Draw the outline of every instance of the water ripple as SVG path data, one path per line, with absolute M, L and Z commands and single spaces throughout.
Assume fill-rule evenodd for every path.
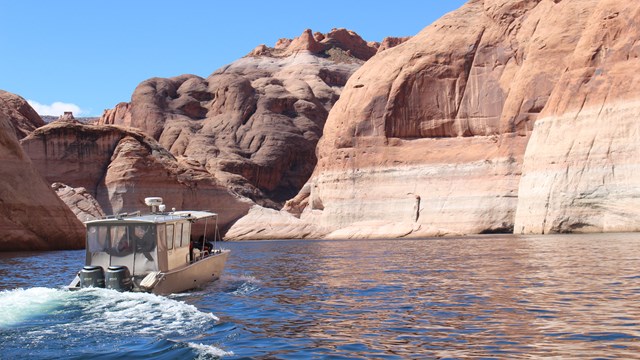
M 517 359 L 553 358 L 638 359 L 640 352 L 640 234 L 610 234 L 606 235 L 540 236 L 485 236 L 449 239 L 370 241 L 284 241 L 225 243 L 233 251 L 223 278 L 201 290 L 165 297 L 141 294 L 114 294 L 105 290 L 71 292 L 43 287 L 59 278 L 71 278 L 75 268 L 69 264 L 76 253 L 46 253 L 48 264 L 59 262 L 63 272 L 44 280 L 23 271 L 43 260 L 17 256 L 0 263 L 0 272 L 5 280 L 0 286 L 0 311 L 0 357 L 75 358 L 240 358 L 290 359 L 309 358 L 354 359 L 458 358 Z

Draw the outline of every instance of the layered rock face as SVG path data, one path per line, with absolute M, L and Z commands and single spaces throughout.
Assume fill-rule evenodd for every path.
M 515 224 L 515 233 L 588 232 L 640 231 L 640 123 L 637 118 L 640 113 L 640 40 L 640 3 L 609 0 L 600 0 L 581 11 L 586 12 L 587 25 L 582 32 L 575 51 L 564 61 L 563 72 L 536 124 L 526 152 L 519 194 L 519 203 Z
M 326 234 L 326 230 L 314 223 L 306 222 L 291 214 L 285 211 L 279 211 L 254 205 L 246 215 L 233 224 L 229 230 L 225 233 L 225 239 L 234 240 L 258 240 L 281 239 L 320 238 Z
M 192 75 L 185 75 L 169 79 L 154 78 L 141 83 L 134 92 L 130 103 L 123 103 L 103 114 L 100 123 L 131 126 L 148 133 L 175 156 L 181 156 L 201 164 L 228 188 L 263 205 L 278 208 L 288 199 L 294 196 L 309 178 L 316 163 L 315 147 L 321 135 L 328 112 L 338 98 L 344 85 L 353 72 L 378 51 L 378 44 L 369 44 L 352 31 L 337 29 L 327 34 L 313 33 L 308 29 L 297 39 L 281 39 L 273 49 L 262 45 L 245 57 L 215 72 L 205 79 Z
M 84 227 L 44 181 L 33 167 L 29 159 L 20 146 L 16 134 L 22 134 L 25 128 L 31 128 L 32 123 L 37 123 L 39 117 L 21 97 L 5 92 L 0 92 L 0 159 L 2 163 L 0 167 L 0 251 L 45 250 L 78 249 L 84 247 Z
M 617 21 L 631 27 L 635 5 L 614 5 L 614 1 L 486 0 L 471 1 L 460 9 L 445 16 L 405 43 L 374 56 L 350 78 L 339 100 L 331 111 L 318 150 L 318 164 L 309 183 L 308 197 L 297 197 L 286 207 L 307 222 L 313 222 L 325 228 L 330 237 L 389 237 L 466 234 L 489 232 L 509 232 L 515 227 L 519 187 L 525 149 L 530 135 L 542 146 L 549 143 L 549 138 L 536 135 L 547 125 L 532 126 L 542 113 L 570 117 L 575 91 L 584 91 L 582 98 L 588 98 L 588 88 L 580 89 L 580 82 L 570 82 L 568 78 L 579 79 L 574 70 L 577 54 L 588 48 L 594 58 L 608 58 L 610 47 L 593 47 L 593 39 L 607 22 L 593 19 L 614 16 L 608 10 L 619 8 Z M 523 186 L 537 199 L 538 179 L 531 175 L 532 182 L 520 186 L 520 192 L 527 196 Z M 613 103 L 623 99 L 623 93 L 632 98 L 634 88 L 629 84 L 607 101 Z M 611 134 L 633 133 L 627 125 L 619 124 L 606 131 Z M 599 35 L 612 39 L 622 37 L 620 27 Z M 563 149 L 577 151 L 582 148 L 565 139 Z M 620 61 L 612 58 L 611 71 L 623 71 L 628 65 L 612 65 Z M 623 45 L 632 59 L 635 45 L 630 41 Z M 619 146 L 637 149 L 634 141 L 623 140 Z M 609 119 L 620 117 L 620 109 L 614 106 Z M 565 154 L 552 151 L 547 158 L 561 159 Z M 532 200 L 530 213 L 539 213 L 540 206 Z M 527 156 L 533 158 L 535 145 L 531 145 Z M 606 90 L 615 83 L 596 85 Z M 555 125 L 558 132 L 571 127 Z M 597 133 L 587 125 L 583 132 Z M 602 141 L 606 143 L 614 137 L 607 135 Z M 602 176 L 611 172 L 596 170 Z M 576 70 L 585 72 L 582 64 Z M 594 83 L 600 83 L 594 74 Z
M 219 225 L 225 226 L 247 212 L 252 204 L 230 192 L 216 181 L 198 162 L 182 157 L 176 158 L 154 140 L 141 132 L 115 126 L 100 126 L 86 125 L 73 121 L 57 121 L 37 130 L 20 142 L 35 166 L 50 184 L 63 182 L 76 190 L 62 185 L 54 186 L 58 192 L 72 191 L 77 194 L 68 194 L 68 201 L 76 214 L 84 221 L 88 215 L 100 215 L 92 208 L 90 197 L 95 198 L 106 214 L 145 210 L 144 197 L 162 196 L 168 209 L 205 209 L 213 211 L 225 210 L 220 214 Z M 88 193 L 84 200 L 77 196 Z

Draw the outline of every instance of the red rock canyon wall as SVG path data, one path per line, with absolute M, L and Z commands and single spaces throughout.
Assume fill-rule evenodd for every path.
M 536 124 L 526 152 L 519 192 L 519 204 L 515 222 L 515 233 L 590 232 L 640 231 L 640 128 L 640 30 L 640 3 L 612 0 L 592 2 L 579 13 L 587 19 L 574 52 L 565 59 L 561 76 Z
M 57 121 L 36 130 L 20 142 L 35 166 L 49 183 L 63 183 L 87 192 L 98 201 L 103 211 L 108 214 L 146 210 L 143 198 L 151 196 L 162 196 L 168 208 L 187 209 L 204 209 L 220 212 L 219 225 L 225 226 L 246 213 L 251 205 L 248 201 L 230 192 L 206 171 L 201 164 L 188 159 L 175 157 L 154 140 L 142 132 L 116 126 L 93 126 L 71 121 Z M 84 215 L 87 211 L 73 209 L 76 213 Z M 59 191 L 61 186 L 55 185 Z
M 224 224 L 234 224 L 226 235 L 228 239 L 324 237 L 335 238 L 410 237 L 472 234 L 492 232 L 540 233 L 559 232 L 638 231 L 640 220 L 639 136 L 640 52 L 640 4 L 610 0 L 474 0 L 440 19 L 412 38 L 388 38 L 380 44 L 366 42 L 353 32 L 338 28 L 325 35 L 307 30 L 297 39 L 281 39 L 274 47 L 258 46 L 249 55 L 203 78 L 191 74 L 168 79 L 152 78 L 140 84 L 129 101 L 105 112 L 98 127 L 60 121 L 34 131 L 39 118 L 20 105 L 12 106 L 14 129 L 34 165 L 51 182 L 61 182 L 79 190 L 59 186 L 76 204 L 85 201 L 73 194 L 90 193 L 108 212 L 140 209 L 144 196 L 162 195 L 170 206 L 217 210 L 214 204 L 223 204 Z M 104 124 L 130 126 L 140 130 L 129 130 Z
M 149 134 L 174 155 L 184 157 L 204 165 L 207 170 L 231 190 L 267 207 L 280 208 L 284 201 L 294 196 L 309 178 L 316 163 L 315 147 L 322 133 L 328 112 L 338 98 L 344 85 L 353 72 L 378 51 L 379 44 L 366 42 L 351 30 L 335 29 L 324 35 L 306 29 L 300 37 L 293 39 L 281 39 L 275 47 L 258 46 L 249 55 L 218 70 L 206 79 L 189 74 L 169 79 L 154 78 L 141 83 L 135 90 L 130 103 L 119 104 L 116 108 L 105 112 L 99 123 L 132 126 Z M 388 39 L 385 46 L 390 47 L 407 39 Z
M 286 210 L 300 217 L 299 225 L 311 223 L 321 227 L 328 237 L 392 237 L 446 235 L 500 232 L 534 233 L 572 231 L 636 231 L 638 227 L 638 146 L 636 121 L 638 89 L 638 3 L 603 0 L 481 0 L 472 1 L 429 26 L 406 43 L 372 57 L 349 79 L 341 96 L 329 114 L 324 134 L 318 145 L 318 164 L 305 190 L 287 204 Z M 231 234 L 249 233 L 232 229 Z
M 48 184 L 42 179 L 21 147 L 16 134 L 24 134 L 25 124 L 36 124 L 42 121 L 29 105 L 19 96 L 3 91 L 0 95 L 0 159 L 2 163 L 0 167 L 0 251 L 45 250 L 78 249 L 84 247 L 84 228 L 82 224 L 57 196 Z

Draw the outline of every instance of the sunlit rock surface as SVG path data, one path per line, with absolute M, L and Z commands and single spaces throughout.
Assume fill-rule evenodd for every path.
M 363 63 L 378 51 L 379 44 L 366 42 L 354 32 L 344 29 L 335 29 L 326 34 L 316 33 L 306 29 L 299 38 L 279 40 L 275 47 L 258 46 L 248 55 L 216 71 L 207 78 L 185 75 L 168 79 L 154 78 L 141 83 L 134 92 L 130 103 L 123 103 L 103 114 L 100 123 L 133 126 L 152 136 L 175 156 L 184 156 L 200 163 L 225 186 L 237 193 L 267 207 L 280 208 L 285 201 L 295 195 L 310 177 L 317 161 L 315 149 L 323 130 L 328 113 L 340 95 L 347 80 Z M 388 42 L 392 45 L 402 41 Z
M 18 95 L 2 90 L 0 90 L 0 99 L 3 103 L 3 110 L 7 116 L 11 119 L 12 127 L 17 138 L 21 139 L 39 127 L 45 125 L 45 123 L 37 113 L 28 103 L 25 99 Z
M 185 157 L 175 157 L 151 138 L 142 132 L 116 126 L 87 125 L 71 121 L 56 121 L 37 130 L 21 141 L 22 145 L 35 166 L 50 184 L 61 182 L 73 188 L 82 188 L 97 200 L 104 213 L 111 214 L 141 210 L 146 212 L 145 197 L 158 196 L 163 198 L 167 208 L 206 210 L 220 212 L 219 224 L 222 228 L 245 214 L 251 206 L 251 202 L 232 193 L 211 176 L 199 162 Z
M 285 208 L 305 222 L 313 223 L 328 231 L 327 237 L 357 238 L 450 235 L 501 232 L 531 233 L 567 231 L 632 231 L 638 229 L 638 181 L 634 177 L 639 151 L 634 115 L 637 111 L 638 77 L 638 3 L 598 0 L 526 1 L 472 1 L 432 24 L 410 40 L 371 58 L 349 79 L 338 102 L 332 108 L 317 150 L 318 164 L 304 194 L 294 197 Z
M 21 97 L 5 92 L 0 92 L 0 159 L 2 166 L 0 166 L 0 251 L 80 249 L 84 246 L 84 226 L 56 195 L 34 168 L 30 160 L 21 147 L 16 134 L 23 134 L 24 129 L 31 129 L 31 124 L 36 124 L 39 117 Z
M 231 228 L 225 234 L 225 239 L 240 240 L 286 239 L 313 238 L 321 238 L 328 232 L 315 224 L 304 222 L 287 212 L 266 208 L 256 205 L 250 209 L 248 214 L 233 224 Z
M 608 1 L 600 1 L 588 8 L 587 23 L 575 50 L 564 62 L 564 70 L 545 108 L 536 124 L 526 152 L 519 194 L 519 203 L 515 226 L 515 233 L 588 232 L 640 231 L 640 129 L 640 42 L 640 26 L 637 21 L 640 17 L 640 4 L 635 2 Z

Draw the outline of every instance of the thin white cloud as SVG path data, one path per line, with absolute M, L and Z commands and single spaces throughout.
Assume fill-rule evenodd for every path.
M 43 115 L 58 116 L 63 114 L 64 112 L 69 111 L 73 112 L 74 116 L 80 116 L 85 114 L 88 112 L 78 107 L 80 106 L 70 103 L 58 102 L 54 102 L 50 105 L 42 104 L 32 100 L 26 100 L 36 111 L 39 115 Z

